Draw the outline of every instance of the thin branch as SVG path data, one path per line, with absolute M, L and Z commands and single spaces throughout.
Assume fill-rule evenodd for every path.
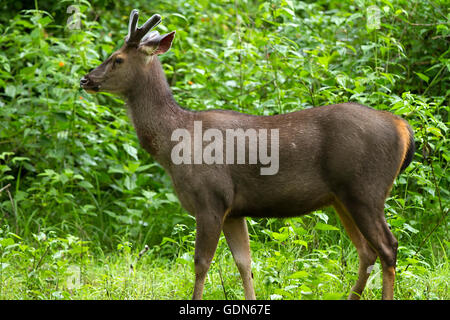
M 0 189 L 0 193 L 11 186 L 10 182 L 9 184 L 8 184 Z
M 18 224 L 17 220 L 18 220 L 17 216 L 17 212 L 15 207 L 13 198 L 10 191 L 9 192 L 9 188 L 11 185 L 10 183 L 0 189 L 0 193 L 6 190 L 7 193 L 11 203 L 12 210 L 14 214 L 15 220 L 16 234 L 17 234 L 19 230 L 18 229 Z M 9 217 L 9 215 L 6 216 Z
M 134 270 L 134 265 L 136 265 L 140 260 L 142 257 L 149 249 L 148 245 L 145 245 L 144 249 L 140 251 L 137 259 L 134 264 L 130 264 L 130 272 L 131 274 Z
M 437 35 L 439 36 L 435 36 L 430 39 L 434 40 L 442 38 L 446 38 L 450 37 L 450 35 Z
M 449 22 L 443 22 L 445 21 L 434 23 L 414 23 L 407 21 L 409 20 L 404 20 L 398 17 L 395 17 L 396 19 L 406 23 L 412 26 L 434 26 L 446 24 L 449 24 Z
M 47 244 L 46 249 L 42 256 L 41 255 L 40 259 L 34 269 L 34 271 L 38 270 L 42 263 L 45 256 L 47 255 L 50 248 L 50 245 Z
M 227 293 L 225 288 L 223 279 L 221 269 L 220 263 L 218 267 L 218 268 L 220 280 L 221 280 L 222 289 L 223 289 L 225 300 L 228 300 Z

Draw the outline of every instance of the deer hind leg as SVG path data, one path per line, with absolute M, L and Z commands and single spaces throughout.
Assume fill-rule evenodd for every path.
M 244 217 L 233 218 L 228 216 L 224 221 L 223 230 L 225 237 L 241 276 L 244 288 L 245 299 L 250 300 L 256 300 L 253 284 L 253 279 L 251 269 L 251 258 L 249 242 L 249 238 L 246 221 Z
M 343 201 L 344 204 L 353 220 L 361 233 L 380 258 L 383 272 L 383 283 L 382 298 L 389 300 L 393 299 L 396 260 L 398 243 L 396 239 L 390 230 L 386 222 L 384 214 L 384 199 L 376 204 L 373 197 L 370 202 L 374 205 L 369 206 L 365 202 L 352 197 L 350 201 Z
M 344 205 L 339 202 L 337 202 L 334 206 L 337 213 L 346 231 L 357 250 L 359 258 L 359 263 L 358 278 L 356 284 L 352 288 L 348 298 L 350 300 L 359 300 L 365 287 L 374 263 L 375 263 L 377 256 L 376 252 L 370 247 L 367 241 L 361 233 L 355 223 L 352 219 Z

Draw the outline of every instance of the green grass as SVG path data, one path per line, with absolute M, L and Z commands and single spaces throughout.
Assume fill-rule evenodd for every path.
M 52 235 L 48 237 L 41 234 L 34 247 L 26 247 L 15 236 L 13 241 L 2 240 L 4 251 L 8 253 L 9 260 L 3 259 L 0 277 L 0 299 L 131 299 L 135 300 L 148 299 L 187 299 L 191 297 L 194 282 L 193 247 L 178 248 L 176 256 L 164 257 L 162 253 L 170 247 L 172 253 L 175 243 L 171 242 L 151 248 L 139 258 L 139 248 L 133 248 L 130 242 L 122 242 L 115 251 L 110 253 L 92 252 L 86 244 L 76 239 L 61 239 Z M 358 261 L 356 251 L 339 227 L 336 231 L 321 231 L 321 235 L 310 244 L 315 249 L 293 244 L 295 235 L 280 241 L 269 239 L 265 241 L 251 240 L 252 266 L 257 299 L 345 299 L 357 277 Z M 432 260 L 427 262 L 422 254 L 409 258 L 404 258 L 404 250 L 400 248 L 395 290 L 395 299 L 449 299 L 450 266 L 444 248 L 424 248 L 424 253 L 431 254 Z M 222 236 L 205 284 L 204 299 L 243 299 L 243 290 L 240 277 L 224 238 Z M 362 299 L 379 299 L 381 295 L 381 269 L 377 261 L 363 294 Z M 319 240 L 331 234 L 339 238 L 338 245 L 331 245 Z

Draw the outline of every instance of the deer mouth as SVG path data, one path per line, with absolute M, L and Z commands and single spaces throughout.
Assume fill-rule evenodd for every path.
M 87 77 L 83 77 L 80 81 L 80 87 L 89 93 L 95 93 L 99 92 L 100 86 L 99 84 L 94 83 L 91 79 Z

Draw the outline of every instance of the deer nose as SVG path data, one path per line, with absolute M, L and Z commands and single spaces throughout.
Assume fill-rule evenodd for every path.
M 86 77 L 83 77 L 80 81 L 80 86 L 83 86 L 89 83 L 90 80 L 85 76 Z

